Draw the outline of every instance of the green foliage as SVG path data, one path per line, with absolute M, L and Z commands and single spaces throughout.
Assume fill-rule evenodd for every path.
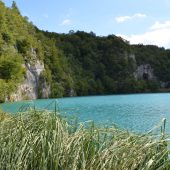
M 38 46 L 38 40 L 34 37 L 35 31 L 34 27 L 27 22 L 25 20 L 20 14 L 15 2 L 13 2 L 12 8 L 6 8 L 4 4 L 0 1 L 0 55 L 0 101 L 3 102 L 6 100 L 9 100 L 11 94 L 15 92 L 17 90 L 18 86 L 24 79 L 25 72 L 25 68 L 23 67 L 24 63 L 25 57 L 31 56 L 31 43 L 34 48 Z M 30 35 L 29 31 L 30 31 L 31 26 L 33 30 L 34 28 L 34 34 Z
M 4 81 L 5 80 L 0 79 L 0 102 L 4 102 L 6 97 L 9 90 L 8 84 Z
M 12 10 L 13 10 L 17 13 L 20 14 L 20 12 L 15 1 L 12 2 L 12 8 L 11 6 Z
M 72 72 L 71 67 L 68 61 L 68 60 L 60 50 L 59 51 L 55 45 L 55 41 L 53 40 L 51 40 L 45 37 L 43 37 L 44 39 L 43 47 L 45 52 L 44 55 L 44 62 L 46 66 L 50 72 L 49 75 L 51 75 L 51 84 L 52 88 L 51 97 L 57 97 L 68 96 L 73 86 Z M 45 36 L 43 35 L 39 34 L 42 36 Z
M 19 53 L 25 54 L 29 51 L 30 47 L 30 43 L 26 40 L 25 39 L 23 40 L 17 40 L 16 43 L 16 47 Z
M 16 89 L 17 83 L 14 83 L 16 82 L 11 80 L 7 81 L 2 79 L 0 79 L 0 102 L 5 102 L 5 100 L 9 99 L 11 93 Z
M 63 84 L 53 82 L 51 85 L 52 91 L 51 92 L 51 96 L 52 98 L 56 98 L 56 96 L 59 97 L 63 97 L 64 95 L 64 89 L 62 85 Z
M 156 92 L 158 90 L 159 86 L 158 82 L 156 81 L 148 81 L 147 84 L 148 90 L 149 88 L 151 92 Z
M 7 43 L 9 43 L 11 39 L 10 37 L 11 36 L 6 33 L 2 33 L 2 39 Z
M 143 64 L 149 63 L 154 69 L 154 73 L 158 78 L 160 81 L 169 82 L 170 80 L 170 63 L 169 50 L 165 50 L 164 48 L 158 48 L 157 46 L 149 45 L 146 46 L 142 45 L 135 45 L 134 47 L 133 45 L 135 56 L 136 56 L 136 60 L 138 65 Z
M 10 79 L 20 79 L 20 76 L 21 78 L 23 73 L 24 75 L 24 70 L 21 65 L 19 58 L 15 57 L 5 56 L 0 56 L 0 78 L 3 79 L 9 80 Z
M 56 43 L 56 47 L 62 50 L 67 59 L 70 64 L 71 74 L 74 83 L 73 88 L 77 95 L 85 95 L 108 94 L 129 92 L 140 92 L 141 88 L 137 89 L 139 83 L 132 77 L 136 69 L 136 63 L 134 59 L 130 58 L 132 51 L 131 47 L 128 42 L 119 37 L 112 35 L 105 37 L 97 37 L 95 34 L 78 31 L 67 34 L 61 34 L 51 33 L 45 32 L 44 34 L 51 39 L 55 39 Z
M 47 37 L 56 40 L 56 48 L 62 50 L 67 59 L 70 64 L 68 66 L 72 70 L 71 75 L 74 83 L 73 88 L 77 95 L 88 95 L 103 94 L 124 93 L 153 92 L 158 91 L 160 87 L 159 81 L 170 82 L 170 52 L 163 48 L 159 48 L 156 46 L 150 46 L 138 45 L 130 46 L 128 42 L 120 37 L 117 37 L 113 35 L 110 35 L 106 37 L 99 37 L 93 34 L 80 31 L 74 32 L 72 31 L 68 34 L 60 34 L 45 32 L 44 33 Z M 157 78 L 157 80 L 135 80 L 134 73 L 138 66 L 144 64 L 150 64 L 154 71 L 153 73 Z M 135 58 L 131 57 L 131 54 L 135 54 Z
M 22 66 L 21 63 L 21 59 L 19 57 L 15 56 L 0 56 L 0 97 L 1 95 L 0 100 L 1 102 L 5 101 L 5 99 L 9 97 L 12 92 L 14 92 L 17 87 L 18 84 L 21 83 L 21 82 L 23 78 L 24 73 L 25 75 L 25 70 Z

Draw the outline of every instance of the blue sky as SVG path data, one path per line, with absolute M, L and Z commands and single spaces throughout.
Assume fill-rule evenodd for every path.
M 61 33 L 67 33 L 71 30 L 83 30 L 88 32 L 93 31 L 98 35 L 103 36 L 110 34 L 114 34 L 122 37 L 128 40 L 133 44 L 143 43 L 144 44 L 154 44 L 166 48 L 170 48 L 170 0 L 15 0 L 23 16 L 28 16 L 30 21 L 31 21 L 37 26 L 41 29 Z M 7 6 L 11 6 L 12 0 L 2 0 Z

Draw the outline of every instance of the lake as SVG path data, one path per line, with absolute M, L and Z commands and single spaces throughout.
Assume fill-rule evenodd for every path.
M 140 132 L 145 132 L 151 129 L 161 121 L 163 117 L 167 119 L 167 131 L 170 132 L 170 93 L 164 93 L 156 94 L 144 94 L 122 95 L 99 96 L 83 97 L 74 97 L 58 99 L 54 100 L 54 99 L 27 101 L 1 104 L 0 107 L 4 109 L 5 111 L 10 112 L 16 113 L 19 109 L 23 110 L 29 106 L 35 106 L 37 108 L 45 109 L 54 110 L 55 106 L 55 100 L 57 103 L 57 109 L 62 114 L 66 114 L 76 116 L 78 116 L 80 122 L 85 122 L 91 120 L 98 124 L 106 126 L 111 126 L 113 123 L 119 126 L 119 127 L 127 129 L 131 131 Z

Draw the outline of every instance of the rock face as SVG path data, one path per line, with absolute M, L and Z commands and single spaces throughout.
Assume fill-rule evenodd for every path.
M 26 71 L 25 78 L 24 82 L 20 85 L 19 86 L 17 92 L 16 92 L 10 96 L 10 99 L 13 101 L 18 101 L 26 99 L 37 99 L 38 97 L 39 79 L 40 75 L 44 69 L 44 64 L 38 60 L 32 65 L 31 65 L 28 63 L 27 63 L 22 67 L 25 67 Z M 43 96 L 48 98 L 49 92 L 48 93 Z M 45 93 L 47 86 L 45 88 L 44 86 L 43 92 Z M 46 90 L 49 91 L 49 90 L 48 89 Z
M 154 75 L 153 70 L 150 64 L 143 64 L 139 66 L 138 65 L 136 72 L 135 71 L 134 75 L 137 80 L 156 80 L 156 77 Z
M 39 97 L 39 91 L 41 87 L 42 95 L 41 93 L 41 98 L 48 98 L 51 92 L 50 86 L 49 86 L 45 80 L 44 81 L 40 83 L 40 77 L 41 73 L 45 70 L 44 65 L 44 63 L 40 61 L 37 57 L 36 50 L 33 48 L 31 48 L 30 51 L 32 59 L 29 63 L 28 61 L 22 66 L 25 68 L 26 72 L 23 83 L 19 85 L 17 91 L 10 96 L 10 101 L 19 101 L 29 99 L 31 100 L 36 99 Z
M 161 80 L 160 85 L 160 87 L 163 88 L 170 88 L 170 82 L 162 82 Z
M 51 87 L 46 83 L 48 82 L 44 81 L 43 82 L 39 87 L 41 90 L 41 98 L 49 98 L 49 97 L 51 93 Z
M 44 64 L 43 63 L 40 63 L 40 61 L 39 60 L 36 61 L 36 63 L 33 64 L 34 65 L 26 64 L 26 68 L 27 68 L 26 79 L 25 79 L 25 83 L 24 84 L 26 86 L 26 89 L 25 90 L 26 90 L 26 94 L 25 95 L 26 95 L 26 97 L 28 97 L 29 99 L 37 99 L 38 97 L 39 78 L 42 71 L 44 71 Z M 26 89 L 30 89 L 27 91 Z

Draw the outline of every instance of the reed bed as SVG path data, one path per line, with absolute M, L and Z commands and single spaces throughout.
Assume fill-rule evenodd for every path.
M 2 113 L 0 115 L 0 169 L 3 170 L 154 170 L 169 169 L 169 163 L 167 142 L 163 132 L 158 135 L 153 135 L 152 133 L 143 135 L 138 135 L 127 132 L 127 131 L 118 129 L 114 127 L 106 128 L 97 127 L 92 123 L 85 127 L 83 124 L 76 124 L 76 125 L 69 123 L 59 115 L 46 111 L 31 111 L 24 113 L 20 113 L 14 116 L 10 116 Z

